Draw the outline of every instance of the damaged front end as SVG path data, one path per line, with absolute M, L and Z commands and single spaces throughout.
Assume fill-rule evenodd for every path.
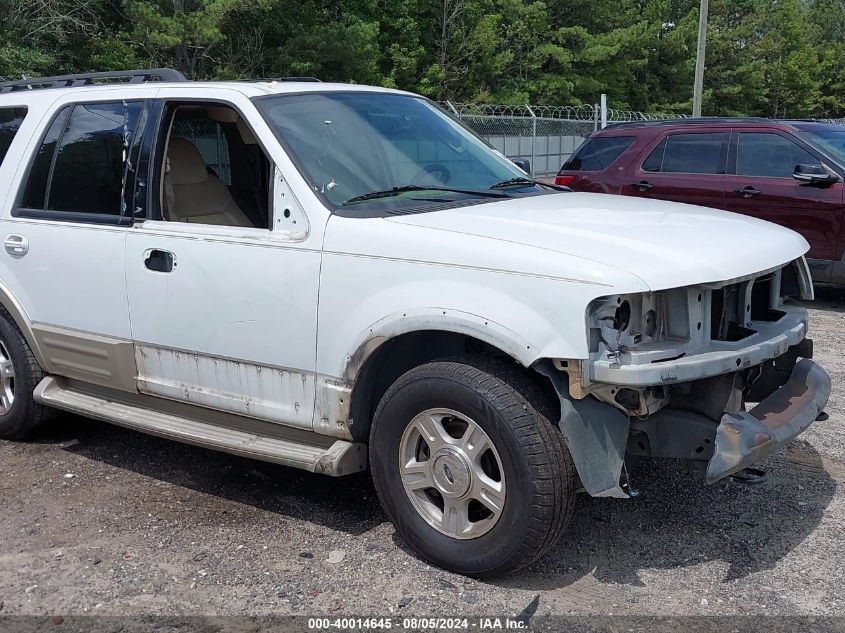
M 632 495 L 625 466 L 626 456 L 648 456 L 690 460 L 713 482 L 741 471 L 788 443 L 818 417 L 826 406 L 831 386 L 827 373 L 812 361 L 812 342 L 807 338 L 807 311 L 793 299 L 812 299 L 812 285 L 804 258 L 778 269 L 719 284 L 709 284 L 650 293 L 604 297 L 589 305 L 587 317 L 591 356 L 586 360 L 558 360 L 537 367 L 553 381 L 561 402 L 561 426 L 585 490 L 593 496 L 626 497 Z

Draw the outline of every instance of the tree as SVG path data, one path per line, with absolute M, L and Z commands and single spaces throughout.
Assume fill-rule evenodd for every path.
M 816 75 L 817 57 L 805 35 L 808 27 L 801 0 L 763 0 L 758 10 L 763 34 L 759 41 L 757 53 L 760 59 L 765 83 L 767 87 L 764 114 L 773 117 L 809 117 L 817 110 L 820 94 L 820 84 Z
M 165 59 L 190 78 L 198 78 L 212 75 L 213 68 L 221 63 L 211 55 L 227 40 L 222 28 L 231 13 L 257 8 L 263 0 L 125 0 L 124 7 L 128 23 L 132 25 L 129 35 L 133 42 L 144 51 L 151 65 L 164 65 Z
M 815 57 L 809 70 L 817 77 L 820 85 L 820 92 L 816 113 L 826 117 L 845 117 L 845 67 L 842 62 L 845 57 L 845 7 L 841 0 L 811 0 L 807 8 L 808 40 L 815 53 Z
M 0 75 L 10 77 L 155 66 L 174 66 L 191 78 L 243 78 L 261 76 L 311 75 L 330 80 L 369 83 L 411 90 L 439 99 L 480 102 L 567 104 L 593 103 L 606 92 L 612 107 L 649 111 L 690 112 L 699 0 L 450 0 L 65 0 L 0 0 Z M 845 116 L 845 2 L 841 0 L 711 0 L 703 112 L 710 115 Z
M 63 57 L 72 47 L 74 35 L 91 36 L 100 30 L 103 7 L 99 0 L 0 0 L 0 30 L 4 35 L 0 48 L 0 76 L 19 77 L 23 75 L 48 74 L 61 71 L 63 64 Z

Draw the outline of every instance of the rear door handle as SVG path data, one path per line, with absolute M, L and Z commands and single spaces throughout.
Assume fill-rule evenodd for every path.
M 632 184 L 632 187 L 636 188 L 638 191 L 643 192 L 647 191 L 654 187 L 654 185 L 645 180 L 640 181 L 640 182 Z
M 751 198 L 760 194 L 762 192 L 752 186 L 745 186 L 747 187 L 739 188 L 735 189 L 734 192 L 741 195 L 745 198 Z
M 171 273 L 176 265 L 176 259 L 174 254 L 168 251 L 159 249 L 150 249 L 145 252 L 144 263 L 146 268 L 152 271 L 163 273 Z
M 4 239 L 4 247 L 7 253 L 14 257 L 22 257 L 28 253 L 29 245 L 28 239 L 22 235 L 10 234 Z

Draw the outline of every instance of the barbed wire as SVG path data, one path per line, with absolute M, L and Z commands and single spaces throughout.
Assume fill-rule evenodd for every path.
M 598 105 L 585 104 L 574 106 L 533 105 L 523 104 L 485 104 L 444 101 L 440 103 L 442 107 L 461 117 L 472 117 L 480 121 L 483 117 L 517 119 L 544 119 L 574 121 L 596 121 L 602 116 Z M 691 118 L 688 114 L 661 112 L 646 112 L 607 108 L 607 122 L 622 122 L 676 120 Z M 845 118 L 820 118 L 815 120 L 834 124 L 845 125 Z
M 576 106 L 562 106 L 515 104 L 511 105 L 499 104 L 456 103 L 447 101 L 440 104 L 458 116 L 523 118 L 530 119 L 535 118 L 577 121 L 596 121 L 600 116 L 600 109 L 594 105 L 584 104 Z M 689 118 L 688 115 L 669 113 L 649 113 L 609 108 L 607 112 L 608 121 L 614 122 Z
M 608 109 L 608 121 L 618 122 L 635 121 L 664 120 L 677 120 L 691 118 L 690 115 L 673 113 L 647 113 L 635 111 L 612 109 Z
M 573 120 L 592 121 L 594 117 L 594 109 L 592 105 L 570 106 L 543 106 L 459 103 L 446 102 L 444 104 L 448 109 L 461 115 L 491 116 L 521 118 L 532 118 L 536 117 Z

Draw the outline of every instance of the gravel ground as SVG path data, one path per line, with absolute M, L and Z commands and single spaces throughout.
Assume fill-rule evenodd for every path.
M 786 449 L 768 460 L 770 482 L 751 487 L 725 482 L 710 487 L 676 463 L 644 462 L 633 475 L 641 496 L 628 501 L 580 498 L 572 524 L 552 553 L 520 574 L 491 582 L 475 581 L 430 567 L 415 556 L 387 522 L 367 476 L 333 479 L 165 441 L 86 419 L 66 415 L 43 437 L 31 443 L 0 442 L 0 542 L 0 608 L 3 614 L 313 615 L 509 614 L 632 615 L 845 615 L 845 560 L 839 538 L 845 528 L 844 390 L 845 290 L 821 290 L 812 310 L 811 333 L 816 342 L 816 356 L 832 375 L 834 388 L 827 421 L 819 422 Z

